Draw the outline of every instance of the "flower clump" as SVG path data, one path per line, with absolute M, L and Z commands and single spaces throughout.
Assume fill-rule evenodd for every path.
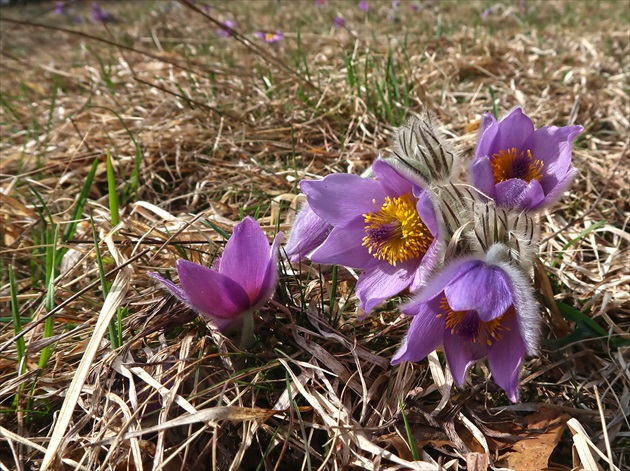
M 472 364 L 486 358 L 495 381 L 514 403 L 519 399 L 519 378 L 525 356 L 537 353 L 541 320 L 532 287 L 533 262 L 539 239 L 538 219 L 540 211 L 551 207 L 568 187 L 577 172 L 572 166 L 571 144 L 583 128 L 576 126 L 534 128 L 533 122 L 517 107 L 499 122 L 492 115 L 484 115 L 475 156 L 467 167 L 470 181 L 462 181 L 461 156 L 446 137 L 435 117 L 428 112 L 399 128 L 389 156 L 377 159 L 363 175 L 334 173 L 319 180 L 304 180 L 299 185 L 307 200 L 298 213 L 285 249 L 289 263 L 301 263 L 306 259 L 318 264 L 339 265 L 360 270 L 355 290 L 359 303 L 359 317 L 367 316 L 383 302 L 400 295 L 408 297 L 398 308 L 412 318 L 407 335 L 390 363 L 417 362 L 441 347 L 455 382 L 461 387 Z M 156 273 L 150 274 L 177 298 L 224 332 L 240 325 L 242 334 L 252 330 L 252 313 L 270 300 L 277 286 L 278 248 L 283 236 L 279 232 L 271 245 L 256 221 L 249 217 L 236 225 L 221 258 L 210 268 L 181 259 L 177 264 L 180 286 Z
M 539 340 L 540 318 L 531 283 L 531 272 L 538 239 L 538 213 L 556 203 L 574 178 L 577 170 L 571 166 L 571 143 L 583 128 L 576 126 L 536 128 L 519 107 L 500 122 L 487 113 L 482 119 L 480 136 L 475 156 L 470 165 L 470 184 L 460 180 L 460 158 L 430 113 L 399 128 L 391 157 L 375 161 L 369 177 L 334 173 L 316 181 L 302 181 L 300 186 L 307 200 L 296 220 L 289 241 L 292 261 L 308 258 L 315 263 L 341 265 L 362 270 L 355 289 L 364 315 L 368 314 L 383 301 L 395 295 L 408 293 L 409 299 L 400 306 L 401 312 L 412 317 L 408 333 L 391 363 L 421 360 L 434 350 L 442 347 L 455 382 L 462 385 L 472 364 L 486 357 L 494 379 L 513 403 L 519 399 L 518 382 L 524 356 L 535 354 Z

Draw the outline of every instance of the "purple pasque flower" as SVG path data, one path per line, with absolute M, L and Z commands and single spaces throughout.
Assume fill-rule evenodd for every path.
M 261 39 L 267 43 L 271 44 L 276 43 L 284 39 L 283 33 L 279 31 L 274 32 L 276 33 L 270 32 L 259 31 L 255 33 L 257 37 L 261 38 Z
M 323 243 L 332 230 L 332 226 L 316 215 L 309 205 L 305 203 L 298 213 L 289 236 L 285 251 L 291 262 L 298 262 L 306 257 Z
M 358 4 L 358 8 L 364 12 L 366 12 L 367 13 L 369 9 L 369 4 L 367 0 L 360 0 Z
M 110 20 L 110 16 L 109 13 L 101 9 L 100 5 L 96 2 L 91 2 L 91 15 L 94 22 L 99 23 L 104 23 Z
M 270 248 L 267 237 L 254 219 L 248 216 L 242 221 L 235 225 L 233 233 L 226 245 L 220 261 L 212 269 L 186 260 L 177 260 L 177 268 L 181 287 L 155 273 L 148 273 L 162 283 L 173 295 L 193 309 L 206 319 L 214 321 L 219 329 L 223 331 L 237 324 L 245 314 L 253 312 L 268 302 L 275 291 L 277 280 L 277 248 L 283 237 L 281 232 L 277 234 Z
M 388 162 L 378 159 L 372 168 L 375 179 L 346 174 L 332 174 L 319 181 L 302 181 L 300 186 L 315 214 L 333 227 L 328 237 L 309 257 L 313 262 L 325 264 L 337 264 L 364 270 L 357 281 L 356 292 L 362 309 L 367 313 L 384 300 L 408 288 L 413 292 L 424 282 L 429 272 L 437 264 L 441 249 L 438 237 L 438 224 L 433 204 L 428 193 L 400 174 Z
M 55 4 L 55 6 L 54 13 L 58 15 L 63 15 L 65 12 L 65 1 L 57 1 Z
M 524 273 L 506 260 L 507 248 L 501 244 L 494 244 L 488 251 L 483 259 L 467 258 L 456 260 L 447 265 L 408 303 L 400 308 L 405 314 L 414 316 L 403 344 L 391 360 L 394 365 L 404 361 L 418 361 L 443 344 L 446 358 L 454 379 L 458 385 L 463 384 L 468 370 L 473 363 L 487 356 L 490 369 L 497 384 L 505 391 L 512 402 L 518 401 L 518 383 L 522 362 L 525 355 L 535 353 L 538 343 L 540 319 L 529 282 Z
M 233 34 L 230 30 L 223 28 L 218 28 L 216 31 L 217 35 L 226 38 L 233 36 Z M 235 21 L 229 20 L 227 20 L 222 23 L 222 25 L 232 30 L 236 28 L 237 24 Z
M 530 118 L 526 116 L 520 108 L 516 108 L 499 122 L 489 113 L 484 114 L 481 125 L 480 136 L 475 157 L 471 166 L 471 179 L 474 186 L 483 193 L 496 201 L 498 205 L 516 207 L 527 210 L 537 210 L 555 203 L 569 186 L 578 171 L 571 164 L 572 156 L 571 145 L 576 136 L 584 129 L 580 126 L 568 126 L 564 127 L 546 126 L 536 130 Z
M 345 22 L 344 18 L 339 15 L 336 15 L 333 19 L 333 23 L 335 27 L 340 28 L 346 27 L 345 26 Z

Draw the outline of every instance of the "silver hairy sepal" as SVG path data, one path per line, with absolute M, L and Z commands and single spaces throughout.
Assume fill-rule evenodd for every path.
M 517 212 L 506 208 L 498 207 L 492 202 L 475 202 L 473 209 L 473 229 L 469 234 L 472 244 L 477 246 L 481 251 L 486 252 L 495 244 L 501 244 L 506 247 L 509 260 L 521 266 L 524 270 L 529 271 L 536 252 L 540 238 L 539 224 L 535 215 L 527 212 Z
M 459 159 L 458 155 L 440 128 L 441 124 L 432 112 L 425 111 L 419 116 L 414 116 L 404 125 L 398 128 L 392 149 L 393 155 L 390 162 L 400 171 L 411 178 L 419 178 L 427 184 L 446 182 L 453 174 L 457 166 Z

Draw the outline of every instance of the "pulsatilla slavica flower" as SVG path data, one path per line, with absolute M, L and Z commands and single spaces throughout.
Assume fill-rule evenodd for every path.
M 476 155 L 471 167 L 471 177 L 473 185 L 496 201 L 498 205 L 516 207 L 527 210 L 535 210 L 549 206 L 558 200 L 571 183 L 577 171 L 571 164 L 572 157 L 571 146 L 573 140 L 583 129 L 579 126 L 570 126 L 562 127 L 548 126 L 535 130 L 532 121 L 519 108 L 515 108 L 509 115 L 499 122 L 488 112 L 483 116 Z
M 232 235 L 226 245 L 222 256 L 212 269 L 186 260 L 177 260 L 177 268 L 181 287 L 155 273 L 149 274 L 160 281 L 173 295 L 196 311 L 207 320 L 211 320 L 223 331 L 238 324 L 246 314 L 250 314 L 268 302 L 275 291 L 277 280 L 277 248 L 284 234 L 278 233 L 271 247 L 265 234 L 253 218 L 247 216 L 243 221 L 236 225 Z
M 438 240 L 438 225 L 432 202 L 427 192 L 407 180 L 385 161 L 377 160 L 373 166 L 374 179 L 346 174 L 332 174 L 319 181 L 301 181 L 301 188 L 315 214 L 333 227 L 328 237 L 309 257 L 313 262 L 325 264 L 337 264 L 364 270 L 355 286 L 361 308 L 367 313 L 382 301 L 408 288 L 413 291 L 419 287 L 438 260 L 440 252 L 440 244 Z
M 392 365 L 405 361 L 419 361 L 442 344 L 454 380 L 460 385 L 464 382 L 468 370 L 473 363 L 487 356 L 490 369 L 497 384 L 505 391 L 512 402 L 518 401 L 518 380 L 523 359 L 526 354 L 534 354 L 537 347 L 540 321 L 529 283 L 524 274 L 505 260 L 507 249 L 499 243 L 490 248 L 483 260 L 470 258 L 455 261 L 449 264 L 419 292 L 417 296 L 401 308 L 405 314 L 414 316 L 407 335 L 401 347 L 392 360 Z

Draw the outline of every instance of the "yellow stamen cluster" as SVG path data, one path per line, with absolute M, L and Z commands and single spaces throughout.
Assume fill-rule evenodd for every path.
M 542 177 L 542 170 L 544 163 L 539 160 L 534 160 L 531 151 L 523 152 L 518 153 L 517 148 L 510 148 L 512 149 L 502 150 L 491 156 L 491 166 L 495 184 L 505 181 L 512 178 L 519 178 L 529 183 L 534 179 L 539 181 Z
M 471 343 L 475 343 L 478 339 L 490 346 L 496 341 L 502 340 L 502 331 L 510 331 L 511 329 L 503 324 L 507 316 L 514 314 L 514 307 L 510 306 L 504 314 L 488 322 L 484 322 L 477 318 L 476 322 L 470 321 L 467 325 L 464 321 L 470 311 L 453 311 L 448 302 L 445 295 L 440 302 L 441 313 L 436 317 L 440 318 L 446 315 L 445 324 L 446 329 L 453 335 L 459 334 L 469 338 Z M 478 316 L 475 312 L 474 316 Z
M 377 212 L 372 212 L 363 215 L 366 224 L 365 229 L 366 235 L 363 239 L 362 245 L 368 248 L 369 253 L 379 260 L 385 260 L 394 267 L 398 263 L 423 256 L 433 241 L 433 237 L 419 215 L 416 209 L 417 200 L 410 192 L 395 198 L 386 197 L 384 202 Z M 376 204 L 376 200 L 372 201 Z

